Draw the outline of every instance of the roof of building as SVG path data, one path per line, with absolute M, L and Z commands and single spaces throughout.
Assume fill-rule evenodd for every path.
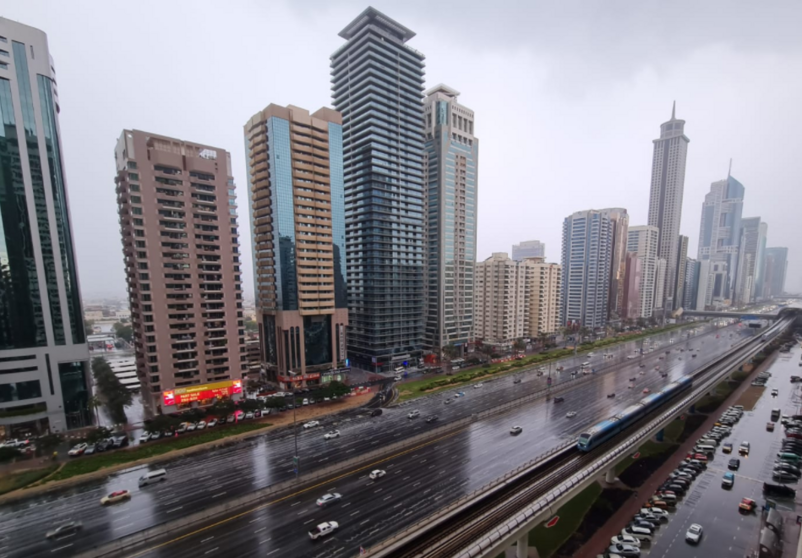
M 397 37 L 403 42 L 406 42 L 417 34 L 374 8 L 369 6 L 340 32 L 339 36 L 347 40 L 353 37 L 366 26 L 372 24 L 376 24 Z

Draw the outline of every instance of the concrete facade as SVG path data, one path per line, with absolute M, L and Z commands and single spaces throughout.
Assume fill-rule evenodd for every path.
M 643 262 L 636 252 L 627 252 L 624 279 L 624 283 L 621 318 L 625 320 L 636 320 L 642 316 L 640 312 L 642 303 L 640 290 L 643 283 Z
M 526 287 L 526 268 L 510 258 L 507 253 L 493 253 L 491 257 L 476 264 L 475 282 L 475 338 L 480 339 L 486 344 L 496 345 L 509 344 L 525 335 L 528 310 L 525 297 Z
M 639 288 L 640 300 L 637 317 L 647 319 L 652 317 L 656 303 L 655 299 L 657 275 L 657 253 L 659 234 L 657 227 L 646 225 L 644 226 L 634 226 L 629 228 L 628 235 L 627 251 L 635 254 L 641 262 L 641 280 Z
M 543 257 L 527 257 L 520 263 L 525 269 L 525 297 L 528 308 L 528 312 L 525 318 L 526 324 L 526 335 L 531 339 L 535 339 L 541 334 L 557 333 L 560 326 L 559 318 L 562 271 L 560 264 L 545 262 Z

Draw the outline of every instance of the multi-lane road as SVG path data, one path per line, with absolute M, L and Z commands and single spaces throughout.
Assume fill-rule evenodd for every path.
M 559 404 L 541 399 L 484 420 L 413 451 L 388 459 L 378 466 L 389 473 L 384 478 L 370 482 L 366 471 L 343 475 L 332 483 L 292 495 L 216 526 L 197 526 L 198 533 L 150 551 L 148 555 L 225 556 L 235 555 L 302 556 L 349 556 L 430 513 L 446 503 L 480 487 L 576 435 L 579 430 L 614 413 L 643 396 L 642 389 L 657 389 L 671 380 L 688 373 L 726 352 L 740 335 L 749 335 L 745 328 L 713 329 L 700 325 L 700 336 L 687 339 L 687 333 L 666 333 L 645 344 L 646 356 L 629 359 L 642 344 L 636 341 L 611 349 L 615 357 L 605 359 L 600 351 L 590 360 L 597 373 L 592 379 L 562 394 L 566 401 Z M 287 428 L 245 444 L 160 463 L 168 472 L 168 482 L 140 489 L 136 481 L 148 468 L 134 468 L 76 488 L 62 490 L 0 508 L 0 557 L 69 555 L 293 477 L 294 440 Z M 520 375 L 522 382 L 514 385 L 512 377 L 499 378 L 478 389 L 462 388 L 466 395 L 445 406 L 443 400 L 454 395 L 455 390 L 409 402 L 374 419 L 358 413 L 338 418 L 341 438 L 326 441 L 322 438 L 330 423 L 298 435 L 302 470 L 307 471 L 416 435 L 445 422 L 462 418 L 545 388 L 546 378 L 531 372 Z M 79 518 L 85 527 L 77 535 L 54 541 L 45 540 L 44 533 L 63 522 Z M 340 529 L 324 541 L 312 543 L 306 534 L 309 528 L 327 519 L 340 522 Z M 105 508 L 98 503 L 103 494 L 126 488 L 133 492 L 131 501 Z M 552 372 L 554 387 L 571 379 L 571 370 L 589 358 L 583 355 L 563 362 L 565 372 Z M 326 509 L 316 508 L 314 500 L 330 490 L 343 494 L 343 501 Z M 432 414 L 439 414 L 440 422 L 427 425 L 422 418 Z M 677 349 L 681 347 L 699 348 L 697 358 Z M 508 431 L 516 423 L 525 430 L 515 438 Z M 421 417 L 410 421 L 406 416 L 411 409 L 420 409 Z M 658 365 L 669 373 L 666 379 L 653 369 Z M 675 350 L 666 356 L 665 351 L 673 338 Z M 578 416 L 568 419 L 566 412 L 575 411 Z

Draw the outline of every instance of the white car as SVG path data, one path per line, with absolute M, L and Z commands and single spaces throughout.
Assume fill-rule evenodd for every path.
M 324 435 L 324 439 L 327 440 L 340 437 L 340 433 L 339 430 L 335 430 L 328 432 Z
M 370 480 L 375 480 L 382 477 L 386 475 L 386 471 L 378 469 L 372 471 L 369 476 Z
M 686 541 L 692 544 L 697 544 L 701 540 L 703 532 L 702 526 L 698 524 L 692 524 L 686 533 L 685 538 Z
M 412 410 L 414 411 L 410 411 L 407 416 L 409 420 L 417 417 L 420 416 L 420 412 L 417 410 Z
M 323 496 L 316 501 L 317 506 L 322 507 L 335 503 L 341 500 L 342 496 L 338 493 L 328 493 Z
M 218 424 L 218 420 L 215 418 L 208 422 L 207 427 L 211 428 L 217 425 Z
M 482 383 L 478 383 L 478 384 L 473 385 L 474 389 L 482 388 L 483 386 L 483 384 Z
M 522 432 L 522 428 L 523 427 L 515 425 L 517 426 L 513 426 L 510 430 L 510 433 L 514 435 L 520 434 Z
M 249 420 L 254 418 L 254 412 L 250 411 L 248 411 L 245 415 L 245 417 L 244 418 Z
M 611 537 L 611 545 L 621 544 L 624 545 L 629 545 L 637 547 L 641 547 L 641 541 L 637 538 L 630 536 L 619 535 Z
M 202 420 L 197 423 L 197 430 L 202 430 L 206 428 L 207 426 L 207 425 L 206 421 Z
M 595 353 L 594 352 L 590 352 L 586 355 L 589 357 L 593 357 Z
M 139 441 L 140 444 L 145 443 L 150 440 L 150 436 L 149 433 L 145 432 L 142 432 L 144 433 L 140 436 Z
M 197 424 L 195 423 L 188 423 L 186 429 L 187 432 L 190 432 L 196 430 Z
M 120 502 L 127 499 L 131 499 L 131 493 L 127 490 L 121 490 L 109 494 L 103 497 L 100 501 L 101 505 L 105 505 Z
M 574 411 L 569 411 L 566 415 L 567 418 L 571 418 L 575 417 L 577 413 Z
M 319 538 L 330 534 L 336 530 L 339 526 L 338 522 L 331 521 L 319 524 L 313 529 L 308 532 L 309 535 L 312 540 L 315 540 Z
M 651 508 L 642 508 L 639 513 L 644 514 L 651 514 L 659 519 L 662 518 L 668 519 L 670 517 L 667 511 L 656 507 Z M 629 542 L 625 544 L 630 544 Z
M 80 443 L 82 444 L 78 444 L 69 450 L 68 453 L 69 456 L 78 456 L 83 455 L 89 445 L 85 443 Z
M 308 429 L 316 427 L 320 425 L 319 421 L 314 420 L 306 423 L 303 426 L 304 429 Z

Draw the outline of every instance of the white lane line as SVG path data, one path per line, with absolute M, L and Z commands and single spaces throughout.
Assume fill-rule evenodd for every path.
M 300 501 L 294 503 L 290 506 L 293 507 L 300 504 Z
M 264 544 L 272 540 L 272 537 L 270 537 L 268 538 L 263 540 L 259 542 L 260 545 Z
M 384 501 L 386 501 L 392 498 L 392 495 L 388 496 L 385 499 L 384 497 Z
M 215 547 L 214 549 L 209 550 L 204 553 L 206 555 L 216 551 L 219 550 L 219 547 Z
M 209 541 L 215 538 L 212 536 L 202 540 L 201 543 L 202 544 L 204 544 Z
M 371 520 L 369 519 L 366 520 L 360 523 L 360 525 L 368 524 L 367 523 Z
M 304 525 L 306 525 L 314 521 L 314 518 L 313 518 L 309 520 L 305 522 L 304 521 Z
M 281 549 L 276 549 L 270 552 L 268 552 L 266 556 L 269 556 L 275 553 L 276 552 L 277 552 Z
M 254 534 L 257 534 L 267 529 L 265 528 L 267 527 L 263 527 L 259 529 L 255 531 L 254 530 Z
M 347 503 L 342 505 L 341 507 L 343 507 L 343 508 L 348 506 L 351 505 L 351 502 L 349 502 Z
M 360 513 L 360 510 L 358 510 L 350 514 L 351 518 L 352 517 Z
M 60 547 L 51 550 L 51 553 L 54 553 L 63 550 L 72 546 L 73 546 L 73 543 L 70 543 L 70 544 Z
M 180 506 L 171 510 L 169 510 L 165 513 L 171 513 L 183 509 L 183 506 Z
M 215 498 L 226 494 L 226 491 L 219 493 L 212 496 L 212 498 Z

